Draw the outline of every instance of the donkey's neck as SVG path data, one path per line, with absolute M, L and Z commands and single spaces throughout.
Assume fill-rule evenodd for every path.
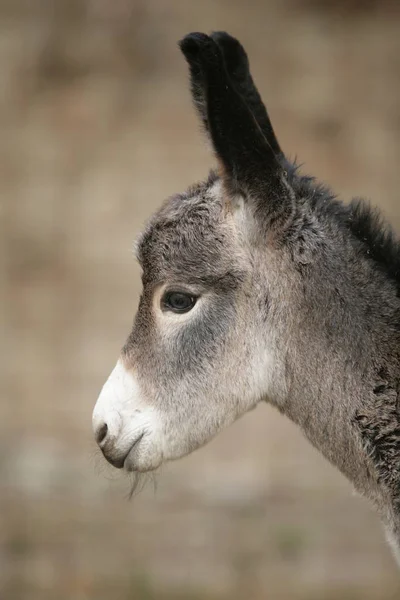
M 395 286 L 372 269 L 363 274 L 363 285 L 358 281 L 359 273 L 348 272 L 345 277 L 332 269 L 325 269 L 326 276 L 322 278 L 325 264 L 321 264 L 307 273 L 308 280 L 302 279 L 299 309 L 297 314 L 288 315 L 282 350 L 285 367 L 285 393 L 278 405 L 279 409 L 298 425 L 313 444 L 355 485 L 356 489 L 373 501 L 383 515 L 393 512 L 400 519 L 400 340 L 399 326 L 400 304 Z
M 321 353 L 321 363 L 309 364 L 306 379 L 298 377 L 294 368 L 289 385 L 287 400 L 281 408 L 282 412 L 298 425 L 311 443 L 355 485 L 357 489 L 364 491 L 365 483 L 371 479 L 371 466 L 367 451 L 362 442 L 360 432 L 357 428 L 357 414 L 362 403 L 362 398 L 367 392 L 361 381 L 357 382 L 353 373 L 346 372 L 350 367 L 336 357 L 328 356 Z M 310 363 L 314 360 L 308 354 Z
M 291 420 L 298 424 L 306 436 L 317 449 L 350 480 L 359 493 L 369 499 L 377 510 L 385 526 L 388 538 L 400 566 L 400 441 L 399 378 L 393 375 L 391 368 L 375 368 L 371 362 L 363 372 L 354 372 L 351 357 L 347 360 L 333 353 L 323 356 L 325 366 L 317 360 L 314 369 L 309 369 L 310 380 L 301 382 L 294 375 L 288 401 L 280 408 Z

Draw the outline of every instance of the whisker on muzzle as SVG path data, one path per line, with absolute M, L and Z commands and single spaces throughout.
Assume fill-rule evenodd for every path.
M 156 470 L 158 471 L 146 473 L 132 472 L 128 474 L 131 483 L 130 488 L 126 498 L 130 501 L 131 500 L 144 490 L 145 487 L 151 482 L 153 486 L 153 491 L 155 495 L 157 488 L 157 476 L 160 470 Z

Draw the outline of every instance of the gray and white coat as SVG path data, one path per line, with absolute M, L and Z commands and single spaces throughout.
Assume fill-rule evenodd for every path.
M 289 162 L 280 148 L 265 108 L 250 75 L 248 59 L 239 41 L 220 31 L 209 36 L 199 33 L 188 34 L 179 45 L 189 65 L 194 103 L 219 165 L 204 182 L 168 199 L 148 223 L 137 244 L 137 258 L 142 268 L 143 290 L 134 323 L 115 368 L 101 392 L 93 414 L 94 435 L 107 460 L 115 466 L 142 473 L 157 468 L 165 461 L 180 458 L 201 446 L 259 402 L 268 401 L 300 427 L 311 443 L 353 483 L 356 489 L 374 504 L 386 527 L 389 541 L 400 556 L 400 244 L 378 213 L 359 199 L 344 206 L 330 190 Z

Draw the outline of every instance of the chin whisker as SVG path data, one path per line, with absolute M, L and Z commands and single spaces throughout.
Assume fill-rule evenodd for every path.
M 99 449 L 94 449 L 90 454 L 90 459 L 93 464 L 96 475 L 100 475 L 107 480 L 112 482 L 117 481 L 120 477 L 120 472 L 108 463 L 107 463 Z
M 151 482 L 153 485 L 153 490 L 156 494 L 157 486 L 157 480 L 156 478 L 157 472 L 143 473 L 133 472 L 129 474 L 130 484 L 130 488 L 127 497 L 129 501 L 143 491 L 146 486 Z

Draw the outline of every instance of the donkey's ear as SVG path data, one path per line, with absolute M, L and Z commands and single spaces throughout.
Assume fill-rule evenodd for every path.
M 211 34 L 211 38 L 217 43 L 221 50 L 224 58 L 226 69 L 232 82 L 252 113 L 258 124 L 264 136 L 274 152 L 279 158 L 284 156 L 277 139 L 274 131 L 267 111 L 251 75 L 248 57 L 243 47 L 239 41 L 225 32 L 219 31 Z
M 244 61 L 241 46 L 233 51 L 233 46 L 229 37 L 230 52 L 223 53 L 221 36 L 218 44 L 213 38 L 201 33 L 191 33 L 179 43 L 190 68 L 193 98 L 208 131 L 222 171 L 222 175 L 229 191 L 242 194 L 261 200 L 270 216 L 287 211 L 291 202 L 283 165 L 263 131 L 267 132 L 269 120 L 264 109 L 260 109 L 258 98 L 254 93 L 255 87 L 249 95 L 249 78 L 243 76 Z M 251 107 L 262 117 L 259 123 Z M 279 149 L 274 134 L 272 140 L 275 147 Z M 239 89 L 247 89 L 246 95 L 242 95 Z M 250 107 L 246 102 L 246 96 L 250 101 Z

